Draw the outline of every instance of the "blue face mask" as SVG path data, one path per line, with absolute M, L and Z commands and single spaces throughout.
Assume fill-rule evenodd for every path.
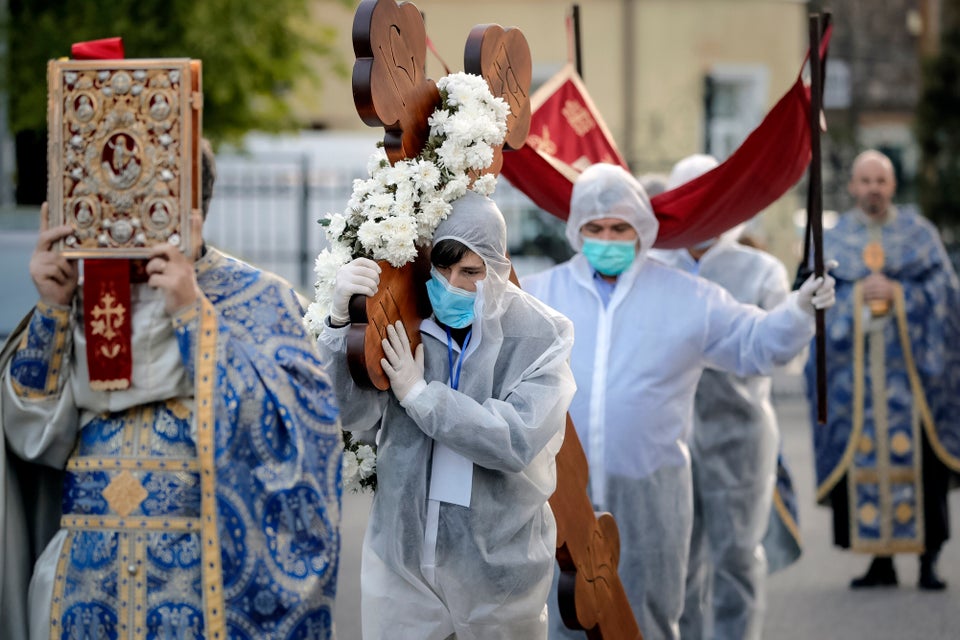
M 431 278 L 426 284 L 429 299 L 438 322 L 455 329 L 463 328 L 472 324 L 474 317 L 474 302 L 477 294 L 452 286 L 435 268 L 431 267 Z
M 603 276 L 618 276 L 632 264 L 636 254 L 636 241 L 614 241 L 591 238 L 584 238 L 582 252 L 592 267 Z

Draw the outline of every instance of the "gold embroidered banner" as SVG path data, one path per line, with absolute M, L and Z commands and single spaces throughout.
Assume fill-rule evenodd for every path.
M 129 263 L 125 260 L 87 259 L 84 266 L 84 283 L 83 298 L 87 361 L 91 388 L 95 390 L 120 390 L 130 387 L 132 372 L 131 337 L 132 314 Z

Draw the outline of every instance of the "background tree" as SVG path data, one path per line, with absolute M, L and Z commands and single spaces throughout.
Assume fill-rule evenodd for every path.
M 955 246 L 960 240 L 960 18 L 960 12 L 945 12 L 944 29 L 938 54 L 924 61 L 922 92 L 916 115 L 916 129 L 918 142 L 921 148 L 920 201 L 924 213 L 943 229 L 945 241 Z
M 250 130 L 278 131 L 298 126 L 285 97 L 295 82 L 319 82 L 322 69 L 346 74 L 346 64 L 335 54 L 333 29 L 319 24 L 310 13 L 321 5 L 311 0 L 102 0 L 9 0 L 7 30 L 8 54 L 5 62 L 10 110 L 10 130 L 16 137 L 18 174 L 16 199 L 22 204 L 35 204 L 45 198 L 46 126 L 47 99 L 46 64 L 49 59 L 70 55 L 71 43 L 113 36 L 122 36 L 127 58 L 189 57 L 203 61 L 204 134 L 214 141 L 235 140 Z M 325 0 L 349 6 L 351 0 Z

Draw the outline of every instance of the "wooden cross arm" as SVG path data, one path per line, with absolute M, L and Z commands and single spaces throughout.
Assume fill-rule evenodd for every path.
M 563 445 L 557 457 L 557 489 L 549 501 L 557 522 L 557 559 L 561 572 L 559 587 L 559 601 L 561 616 L 566 626 L 573 629 L 583 629 L 590 640 L 642 640 L 641 634 L 618 574 L 620 536 L 615 520 L 610 513 L 595 513 L 587 493 L 588 468 L 587 461 L 572 421 L 568 414 Z

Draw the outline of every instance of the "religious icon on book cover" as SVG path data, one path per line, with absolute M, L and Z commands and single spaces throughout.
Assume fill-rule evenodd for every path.
M 147 255 L 153 245 L 169 242 L 189 253 L 191 246 L 189 218 L 192 210 L 199 207 L 199 146 L 201 118 L 200 62 L 183 59 L 122 60 L 55 60 L 48 64 L 48 121 L 49 131 L 48 166 L 49 225 L 71 224 L 75 231 L 62 242 L 59 250 L 71 257 L 141 257 Z

